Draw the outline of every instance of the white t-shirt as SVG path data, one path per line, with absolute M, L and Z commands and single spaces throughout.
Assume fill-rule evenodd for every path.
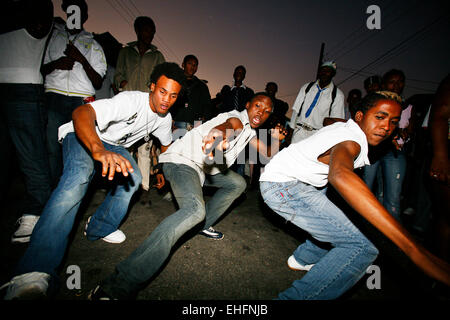
M 119 94 L 110 99 L 104 99 L 95 101 L 90 103 L 96 113 L 96 131 L 101 140 L 107 143 L 128 148 L 147 134 L 151 134 L 159 139 L 162 145 L 166 146 L 170 144 L 172 140 L 172 134 L 171 130 L 172 120 L 170 113 L 163 117 L 152 111 L 149 105 L 149 93 L 134 91 L 126 91 Z M 72 121 L 59 127 L 59 133 L 58 137 L 60 142 L 70 132 L 74 132 L 73 122 Z
M 318 157 L 334 146 L 344 141 L 353 141 L 359 144 L 361 148 L 361 152 L 354 162 L 354 168 L 358 168 L 370 164 L 368 157 L 368 146 L 367 139 L 364 133 L 356 123 L 351 119 L 346 122 L 337 122 L 331 125 L 325 127 L 318 131 L 313 135 L 305 139 L 293 144 L 277 153 L 266 166 L 264 171 L 259 181 L 286 182 L 296 180 L 318 187 L 324 187 L 328 182 L 329 166 L 319 161 Z
M 177 139 L 167 150 L 159 156 L 160 163 L 169 162 L 187 165 L 196 170 L 199 175 L 202 185 L 205 179 L 205 173 L 212 175 L 220 173 L 233 164 L 239 154 L 256 134 L 255 130 L 251 128 L 248 116 L 246 109 L 241 112 L 235 110 L 230 112 L 220 114 L 214 118 L 195 128 L 187 132 L 181 139 Z M 207 156 L 202 152 L 202 139 L 209 133 L 211 129 L 223 123 L 228 119 L 233 117 L 240 119 L 243 125 L 242 131 L 230 143 L 229 147 L 223 154 L 223 158 L 218 156 L 214 158 L 214 164 L 207 160 Z

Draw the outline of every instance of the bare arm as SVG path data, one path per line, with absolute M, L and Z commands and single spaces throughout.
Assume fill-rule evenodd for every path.
M 278 123 L 271 131 L 270 140 L 271 138 L 271 144 L 270 149 L 264 142 L 257 138 L 252 139 L 249 145 L 256 149 L 259 154 L 263 157 L 270 158 L 277 153 L 280 149 L 280 142 L 285 139 L 288 133 L 286 129 L 282 125 Z M 264 159 L 267 164 L 269 159 Z
M 389 213 L 378 201 L 367 186 L 353 171 L 353 162 L 359 153 L 360 149 L 359 145 L 351 141 L 346 141 L 337 145 L 331 149 L 329 161 L 329 181 L 347 202 L 350 205 L 360 214 L 392 241 L 420 268 L 428 275 L 450 286 L 450 265 L 433 255 L 420 245 L 413 238 Z
M 435 99 L 431 108 L 431 115 L 430 119 L 431 125 L 431 134 L 433 149 L 433 156 L 430 171 L 430 176 L 434 179 L 449 184 L 450 180 L 449 162 L 448 155 L 448 120 L 450 117 L 450 76 L 448 76 L 439 87 Z
M 115 172 L 122 172 L 123 176 L 128 176 L 128 172 L 134 172 L 130 162 L 122 156 L 116 153 L 106 150 L 102 142 L 96 132 L 95 127 L 96 114 L 95 111 L 89 103 L 78 107 L 73 111 L 72 116 L 75 132 L 77 136 L 90 152 L 94 160 L 98 161 L 102 163 L 102 176 L 105 177 L 108 173 L 108 179 L 113 180 Z

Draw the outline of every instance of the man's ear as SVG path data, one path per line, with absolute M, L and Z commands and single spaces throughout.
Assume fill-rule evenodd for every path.
M 247 102 L 245 108 L 248 110 L 250 106 L 250 102 Z
M 155 88 L 155 84 L 153 83 L 151 83 L 149 87 L 151 93 L 152 92 L 153 92 Z
M 363 118 L 364 117 L 364 113 L 361 111 L 357 111 L 355 114 L 355 120 L 356 122 L 360 122 Z

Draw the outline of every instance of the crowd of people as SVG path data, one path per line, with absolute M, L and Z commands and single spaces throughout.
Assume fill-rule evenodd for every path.
M 321 62 L 316 79 L 301 86 L 288 119 L 289 105 L 276 97 L 278 84 L 269 80 L 264 91 L 256 92 L 244 83 L 247 70 L 242 64 L 234 68 L 232 85 L 225 85 L 213 100 L 206 82 L 196 77 L 200 59 L 188 53 L 180 65 L 167 61 L 152 42 L 157 29 L 151 17 L 136 17 L 134 28 L 137 39 L 119 50 L 116 60 L 82 25 L 88 20 L 88 6 L 84 0 L 62 0 L 62 9 L 69 15 L 68 7 L 75 5 L 81 9 L 81 26 L 74 27 L 54 18 L 52 1 L 24 1 L 27 12 L 33 13 L 0 35 L 0 89 L 3 96 L 0 123 L 2 149 L 8 152 L 14 148 L 26 188 L 23 211 L 10 241 L 29 244 L 6 287 L 5 299 L 33 299 L 47 296 L 57 277 L 57 271 L 70 244 L 69 236 L 81 203 L 96 173 L 109 182 L 106 197 L 85 225 L 85 236 L 92 241 L 100 239 L 112 244 L 122 243 L 127 237 L 119 228 L 129 208 L 131 198 L 137 190 L 168 187 L 179 209 L 165 218 L 136 249 L 91 291 L 89 299 L 132 299 L 164 264 L 177 240 L 197 225 L 202 225 L 200 235 L 217 240 L 223 239 L 223 233 L 213 228 L 214 224 L 245 191 L 247 183 L 258 184 L 263 202 L 277 214 L 307 232 L 315 240 L 302 243 L 287 260 L 289 268 L 308 272 L 279 295 L 277 299 L 336 299 L 355 285 L 378 255 L 379 250 L 354 225 L 326 193 L 328 185 L 333 187 L 348 204 L 403 251 L 424 273 L 448 286 L 450 282 L 449 252 L 450 232 L 448 210 L 449 174 L 448 162 L 449 76 L 443 80 L 435 95 L 423 103 L 401 97 L 407 77 L 402 70 L 391 69 L 381 76 L 368 77 L 364 82 L 365 95 L 358 89 L 350 90 L 346 96 L 332 81 L 338 70 L 334 61 Z M 214 195 L 206 201 L 201 190 L 207 185 L 216 188 Z M 2 177 L 2 195 L 7 191 L 9 178 Z M 259 161 L 250 162 L 252 152 L 260 154 Z M 11 157 L 2 157 L 4 169 Z M 331 249 L 316 242 L 331 245 Z

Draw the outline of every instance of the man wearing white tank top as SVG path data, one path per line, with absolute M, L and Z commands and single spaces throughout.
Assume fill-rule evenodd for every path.
M 45 129 L 47 114 L 44 104 L 44 98 L 43 77 L 40 71 L 42 58 L 53 20 L 53 3 L 49 0 L 41 0 L 37 1 L 22 1 L 8 11 L 19 11 L 13 17 L 22 16 L 23 20 L 19 18 L 12 30 L 0 35 L 0 75 L 1 119 L 0 124 L 2 131 L 1 137 L 2 158 L 2 169 L 7 173 L 12 159 L 8 155 L 10 143 L 15 147 L 19 167 L 25 179 L 26 192 L 21 216 L 18 221 L 19 227 L 12 237 L 12 242 L 28 242 L 33 229 L 51 192 L 48 160 L 46 146 Z M 6 179 L 1 179 L 4 184 Z

